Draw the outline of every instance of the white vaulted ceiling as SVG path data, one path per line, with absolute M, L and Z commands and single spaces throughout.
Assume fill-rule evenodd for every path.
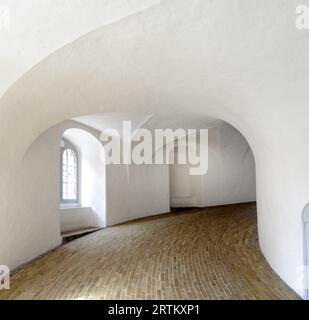
M 2 0 L 0 6 L 7 6 L 10 10 L 10 19 L 11 21 L 9 29 L 0 29 L 0 98 L 6 90 L 25 73 L 42 60 L 55 51 L 84 35 L 100 27 L 111 24 L 133 14 L 137 13 L 157 5 L 161 1 L 157 0 L 90 0 L 86 1 L 80 0 L 6 0 Z

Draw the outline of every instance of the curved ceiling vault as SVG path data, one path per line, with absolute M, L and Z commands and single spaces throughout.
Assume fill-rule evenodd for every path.
M 145 1 L 141 9 L 141 1 L 136 1 L 135 5 L 127 3 L 128 10 L 122 13 L 122 17 L 145 8 L 145 2 L 148 9 L 120 21 L 119 13 L 114 15 L 113 23 L 93 31 L 58 50 L 29 71 L 10 88 L 0 101 L 2 131 L 7 137 L 12 129 L 12 122 L 23 119 L 17 124 L 24 137 L 18 140 L 19 149 L 23 150 L 45 129 L 63 120 L 92 113 L 120 111 L 142 111 L 148 114 L 158 111 L 174 111 L 183 110 L 222 119 L 231 123 L 241 131 L 252 145 L 257 145 L 262 137 L 263 143 L 271 140 L 266 135 L 275 118 L 284 136 L 286 123 L 290 123 L 299 115 L 287 111 L 293 98 L 301 109 L 307 104 L 307 91 L 308 75 L 304 66 L 309 38 L 295 28 L 295 7 L 297 1 L 266 0 L 200 1 L 165 0 L 161 1 Z M 62 19 L 54 30 L 59 38 L 67 42 L 59 33 L 62 23 L 69 28 L 72 10 L 69 6 L 70 1 L 63 3 L 60 10 L 53 2 L 53 10 L 59 9 L 68 20 Z M 117 10 L 116 1 L 101 1 L 104 10 Z M 303 129 L 308 125 L 303 116 L 296 120 Z M 79 32 L 78 36 L 84 31 L 94 27 L 92 23 Z M 32 118 L 36 112 L 40 113 L 39 122 Z M 100 10 L 93 1 L 92 9 Z M 32 53 L 33 49 L 29 43 L 27 47 Z M 41 26 L 36 20 L 32 25 Z M 90 16 L 99 16 L 87 11 Z M 285 138 L 290 140 L 291 136 L 286 134 Z M 273 142 L 268 148 L 274 148 Z M 261 122 L 256 126 L 256 120 Z
M 7 29 L 0 30 L 0 62 L 1 66 L 0 81 L 0 98 L 10 86 L 33 67 L 52 53 L 82 36 L 96 29 L 116 22 L 129 16 L 143 11 L 159 4 L 160 0 L 90 0 L 86 1 L 78 0 L 73 1 L 67 0 L 29 0 L 25 1 L 13 0 L 2 0 L 0 5 L 9 8 L 10 14 L 10 27 Z

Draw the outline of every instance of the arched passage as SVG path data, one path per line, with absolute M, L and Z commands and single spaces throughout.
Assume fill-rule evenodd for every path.
M 169 196 L 168 166 L 164 165 L 120 165 L 106 166 L 106 214 L 105 225 L 112 226 L 116 224 L 140 218 L 168 212 L 170 207 Z M 103 147 L 98 140 L 101 129 L 92 127 L 82 119 L 78 118 L 73 121 L 66 121 L 46 131 L 32 147 L 40 141 L 41 148 L 49 151 L 46 155 L 54 164 L 59 165 L 60 146 L 62 138 L 70 142 L 78 152 L 81 160 L 81 168 L 83 172 L 83 159 L 87 161 L 94 156 L 98 162 L 96 166 L 92 166 L 85 175 L 87 180 L 93 176 L 96 180 L 102 166 L 98 156 L 101 151 L 92 153 L 92 145 L 96 145 L 95 150 L 99 150 Z M 241 141 L 241 148 L 236 148 L 237 162 L 238 166 L 245 165 L 243 161 L 248 153 L 248 145 L 241 134 L 234 128 L 221 122 L 215 122 L 205 119 L 206 123 L 195 125 L 199 128 L 209 126 L 210 130 L 217 127 L 223 128 L 223 132 L 219 131 L 218 137 L 222 137 L 224 132 L 232 140 L 216 140 L 217 144 L 234 150 L 235 145 L 239 146 L 238 142 Z M 62 226 L 77 223 L 69 219 L 76 218 L 80 213 L 76 212 L 81 208 L 70 208 L 71 213 L 65 216 L 61 214 L 60 218 Z M 102 200 L 100 188 L 95 187 L 88 198 L 88 203 L 83 202 L 83 191 L 81 195 L 82 202 L 87 208 L 92 208 L 92 195 Z M 59 176 L 54 168 L 50 173 L 49 187 L 59 183 L 55 177 Z M 119 127 L 123 120 L 117 113 L 114 118 L 110 114 L 106 117 Z M 51 209 L 44 211 L 44 215 L 56 226 L 55 216 Z M 159 125 L 141 120 L 142 126 L 153 130 Z M 26 157 L 31 156 L 32 165 L 37 162 L 38 153 L 34 154 L 29 149 Z M 210 203 L 201 203 L 200 207 L 223 204 L 216 198 Z M 86 193 L 97 183 L 101 184 L 103 179 L 98 179 L 87 185 Z M 223 166 L 219 171 L 227 173 L 234 172 L 236 166 L 232 165 L 225 170 Z M 229 220 L 219 219 L 224 228 L 220 232 L 225 229 Z M 214 148 L 213 141 L 210 146 L 219 154 L 223 152 L 221 148 Z M 194 128 L 195 120 L 190 123 L 186 123 L 186 128 Z M 173 125 L 177 127 L 184 124 L 174 119 Z M 218 253 L 220 257 L 222 243 L 218 240 Z M 227 203 L 242 202 L 230 197 Z M 157 121 L 162 124 L 163 115 L 158 115 Z M 42 196 L 40 202 L 42 207 L 47 199 Z M 59 210 L 59 188 L 56 205 Z M 219 156 L 220 162 L 224 157 L 225 151 Z M 39 214 L 37 207 L 31 214 Z M 35 233 L 37 239 L 43 236 L 39 233 Z M 51 238 L 55 241 L 55 234 L 50 233 Z M 250 258 L 250 250 L 246 250 L 246 255 Z M 249 167 L 254 170 L 254 160 Z M 93 115 L 91 119 L 98 119 L 98 115 Z M 232 155 L 227 162 L 234 160 Z M 50 195 L 56 195 L 53 189 Z M 41 196 L 43 188 L 38 192 Z M 211 183 L 208 188 L 214 188 Z M 202 195 L 205 190 L 199 190 Z M 212 232 L 216 235 L 216 228 Z M 53 198 L 51 203 L 56 204 Z M 57 182 L 51 185 L 51 181 Z M 51 242 L 45 242 L 50 246 Z M 240 270 L 238 265 L 236 270 Z M 249 169 L 250 174 L 254 176 Z M 106 127 L 107 123 L 102 126 Z
M 200 175 L 190 175 L 190 164 L 178 164 L 170 165 L 170 195 L 172 208 L 183 207 L 204 207 L 251 202 L 256 202 L 256 189 L 255 162 L 253 154 L 248 143 L 238 130 L 226 123 L 220 123 L 216 126 L 209 128 L 208 133 L 208 142 L 207 151 L 205 151 L 204 160 L 207 164 L 207 172 Z M 173 150 L 175 159 L 180 153 L 187 154 L 189 146 L 181 150 Z M 203 159 L 200 153 L 204 150 L 198 150 L 199 158 Z M 196 149 L 191 151 L 195 153 Z
M 308 149 L 303 147 L 308 143 L 308 104 L 307 89 L 308 77 L 305 54 L 299 56 L 300 52 L 307 52 L 308 38 L 305 33 L 291 27 L 292 10 L 289 5 L 282 7 L 281 0 L 269 1 L 260 5 L 243 0 L 225 1 L 181 1 L 165 1 L 155 8 L 99 29 L 62 48 L 37 65 L 17 81 L 0 100 L 0 142 L 1 146 L 0 189 L 0 210 L 1 214 L 0 241 L 3 245 L 0 257 L 3 262 L 13 268 L 59 243 L 53 237 L 57 224 L 50 220 L 50 230 L 37 231 L 35 227 L 39 220 L 31 218 L 31 212 L 42 211 L 36 198 L 36 186 L 31 188 L 33 193 L 25 195 L 22 180 L 37 179 L 37 186 L 44 186 L 44 179 L 35 174 L 31 177 L 21 171 L 31 169 L 22 165 L 22 159 L 29 146 L 48 128 L 67 119 L 91 113 L 114 111 L 141 111 L 149 113 L 170 110 L 166 118 L 171 120 L 174 112 L 198 112 L 201 117 L 207 115 L 222 119 L 238 128 L 248 140 L 255 154 L 257 171 L 258 221 L 261 247 L 270 265 L 290 286 L 303 295 L 303 288 L 298 287 L 298 267 L 303 264 L 302 209 L 308 201 Z M 48 207 L 39 219 L 53 214 Z M 25 221 L 32 221 L 28 230 L 24 229 Z M 45 177 L 54 178 L 50 171 Z M 45 240 L 40 242 L 45 233 Z

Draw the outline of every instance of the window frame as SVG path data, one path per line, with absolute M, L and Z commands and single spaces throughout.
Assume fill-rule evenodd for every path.
M 60 204 L 66 206 L 76 206 L 80 205 L 80 160 L 79 153 L 76 147 L 66 139 L 62 138 L 61 142 L 60 163 Z M 76 163 L 76 199 L 72 199 L 72 200 L 63 198 L 63 191 L 64 193 L 63 186 L 64 183 L 63 178 L 63 160 L 64 152 L 67 150 L 71 150 L 73 153 L 75 157 Z

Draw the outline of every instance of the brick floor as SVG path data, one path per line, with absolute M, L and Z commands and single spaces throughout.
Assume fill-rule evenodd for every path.
M 256 207 L 253 203 L 220 207 L 188 210 L 140 220 L 106 229 L 79 239 L 59 248 L 29 264 L 12 275 L 11 290 L 0 292 L 0 298 L 13 299 L 300 299 L 297 295 L 284 284 L 269 268 L 259 249 L 257 236 L 256 217 Z

